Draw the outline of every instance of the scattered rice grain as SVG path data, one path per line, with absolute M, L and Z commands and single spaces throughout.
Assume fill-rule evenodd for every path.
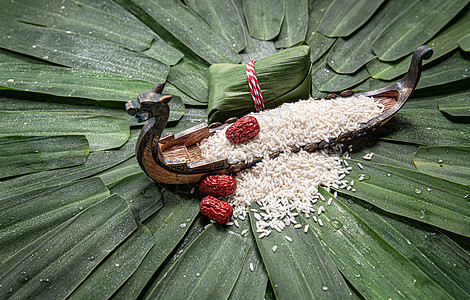
M 260 224 L 261 235 L 269 228 L 280 232 L 290 224 L 297 224 L 293 227 L 299 228 L 295 219 L 296 211 L 306 214 L 317 212 L 314 206 L 318 199 L 327 201 L 324 196 L 318 193 L 318 187 L 322 186 L 326 189 L 351 188 L 344 178 L 351 168 L 346 160 L 353 146 L 349 144 L 347 152 L 342 150 L 340 145 L 310 153 L 302 150 L 294 154 L 290 152 L 290 147 L 318 143 L 326 139 L 330 140 L 346 132 L 358 129 L 364 123 L 382 113 L 384 106 L 373 99 L 361 95 L 353 98 L 338 98 L 331 100 L 303 100 L 293 103 L 286 103 L 275 109 L 249 114 L 257 118 L 261 131 L 254 139 L 238 144 L 231 144 L 225 137 L 225 129 L 219 131 L 199 143 L 203 157 L 210 158 L 215 154 L 225 156 L 230 163 L 244 162 L 249 163 L 255 158 L 262 157 L 262 161 L 251 168 L 238 172 L 235 176 L 237 187 L 235 193 L 225 198 L 234 208 L 233 217 L 244 221 L 248 209 L 252 212 L 254 217 Z M 278 157 L 271 159 L 268 154 L 284 150 Z M 257 202 L 261 211 L 248 207 Z M 305 115 L 314 115 L 316 118 L 306 118 Z M 235 219 L 233 224 L 238 227 L 238 223 Z M 315 223 L 317 218 L 313 216 Z

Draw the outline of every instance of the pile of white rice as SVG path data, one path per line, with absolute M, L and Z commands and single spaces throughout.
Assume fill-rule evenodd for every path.
M 316 143 L 337 137 L 345 132 L 357 129 L 360 125 L 381 114 L 385 107 L 370 97 L 360 96 L 347 98 L 337 98 L 333 100 L 308 100 L 285 104 L 275 109 L 249 114 L 257 118 L 260 125 L 260 133 L 254 138 L 241 144 L 232 144 L 225 138 L 225 129 L 200 142 L 203 156 L 225 155 L 231 164 L 242 161 L 247 163 L 258 157 L 264 157 L 263 161 L 250 168 L 236 173 L 237 188 L 234 194 L 225 198 L 234 208 L 234 218 L 244 219 L 251 204 L 256 202 L 261 207 L 260 211 L 252 209 L 257 220 L 256 225 L 261 238 L 270 234 L 272 229 L 281 231 L 292 223 L 296 229 L 302 227 L 295 219 L 298 211 L 315 220 L 320 226 L 324 225 L 319 215 L 326 212 L 333 199 L 326 199 L 318 193 L 318 186 L 323 186 L 328 189 L 351 188 L 347 180 L 343 179 L 351 168 L 342 166 L 342 157 L 348 157 L 349 152 L 341 153 L 341 145 L 336 147 L 309 153 L 303 150 L 297 153 L 292 153 L 288 150 L 293 146 L 297 147 L 312 143 Z M 278 151 L 284 151 L 278 157 L 271 159 L 268 155 Z
M 241 161 L 250 162 L 255 158 L 264 157 L 275 152 L 288 150 L 292 147 L 299 147 L 307 144 L 330 140 L 348 131 L 358 129 L 360 125 L 381 114 L 385 107 L 373 98 L 362 96 L 344 98 L 340 97 L 332 100 L 302 100 L 292 103 L 286 103 L 275 109 L 249 114 L 257 119 L 260 126 L 260 133 L 252 139 L 243 143 L 231 144 L 225 136 L 226 129 L 219 131 L 199 144 L 203 157 L 211 157 L 215 155 L 225 155 L 230 163 L 236 163 Z

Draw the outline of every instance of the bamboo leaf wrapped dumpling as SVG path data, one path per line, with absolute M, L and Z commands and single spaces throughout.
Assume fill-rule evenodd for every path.
M 274 108 L 286 102 L 291 102 L 309 98 L 311 82 L 311 73 L 310 48 L 307 46 L 299 46 L 284 50 L 268 57 L 261 59 L 255 63 L 255 70 L 264 101 L 266 109 Z M 208 116 L 209 123 L 218 122 L 222 122 L 231 117 L 240 117 L 256 110 L 251 94 L 245 71 L 246 65 L 225 63 L 223 64 L 214 64 L 209 69 L 209 93 Z

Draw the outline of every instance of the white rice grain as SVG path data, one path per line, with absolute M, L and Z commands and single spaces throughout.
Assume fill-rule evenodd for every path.
M 260 126 L 260 133 L 251 140 L 237 144 L 231 144 L 225 136 L 226 129 L 218 131 L 210 137 L 200 142 L 203 157 L 211 157 L 215 154 L 226 156 L 230 164 L 242 161 L 250 162 L 257 157 L 263 157 L 278 151 L 285 151 L 296 145 L 301 146 L 333 139 L 346 132 L 358 129 L 360 125 L 381 114 L 385 107 L 372 98 L 360 95 L 355 97 L 317 100 L 302 100 L 292 103 L 285 103 L 278 108 L 249 114 L 257 119 Z
M 352 168 L 347 162 L 352 145 L 348 145 L 348 151 L 342 151 L 341 145 L 311 153 L 301 150 L 296 153 L 290 153 L 291 148 L 333 139 L 346 132 L 355 130 L 370 119 L 381 114 L 384 107 L 372 98 L 361 96 L 349 98 L 338 98 L 330 100 L 303 100 L 293 103 L 286 103 L 275 109 L 249 114 L 257 118 L 260 128 L 259 134 L 251 140 L 237 144 L 231 144 L 225 136 L 226 129 L 217 132 L 200 142 L 202 156 L 209 158 L 216 155 L 226 157 L 229 163 L 250 162 L 255 158 L 264 158 L 261 162 L 234 175 L 237 185 L 235 193 L 223 199 L 233 206 L 234 225 L 238 227 L 237 219 L 244 220 L 249 209 L 253 214 L 260 238 L 269 235 L 270 229 L 282 232 L 287 225 L 294 224 L 295 229 L 303 226 L 296 222 L 297 211 L 307 215 L 312 214 L 313 220 L 323 226 L 322 221 L 315 216 L 314 212 L 325 213 L 324 207 L 318 208 L 314 207 L 319 198 L 331 205 L 331 199 L 326 200 L 318 191 L 318 186 L 323 186 L 326 190 L 351 187 L 344 178 Z M 268 158 L 271 153 L 282 151 L 277 158 Z M 260 205 L 259 209 L 249 208 L 254 203 Z M 286 239 L 292 241 L 287 235 Z M 333 195 L 337 198 L 337 192 Z M 247 234 L 245 230 L 241 234 Z

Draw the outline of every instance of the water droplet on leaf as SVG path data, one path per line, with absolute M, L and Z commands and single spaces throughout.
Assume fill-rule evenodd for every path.
M 336 219 L 332 219 L 331 221 L 330 219 L 330 224 L 337 230 L 341 229 L 343 226 L 343 225 L 340 221 Z

